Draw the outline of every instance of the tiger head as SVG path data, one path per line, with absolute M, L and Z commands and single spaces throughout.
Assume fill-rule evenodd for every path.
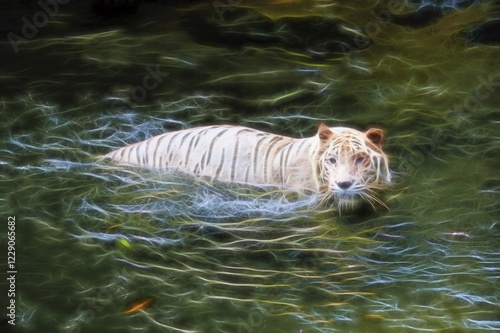
M 319 171 L 320 187 L 325 199 L 333 197 L 338 204 L 339 209 L 353 207 L 363 199 L 372 204 L 377 202 L 385 206 L 374 194 L 375 190 L 383 188 L 390 184 L 391 178 L 387 157 L 382 148 L 383 134 L 382 130 L 373 128 L 365 132 L 361 132 L 350 128 L 338 127 L 329 128 L 322 123 L 318 129 L 319 148 L 318 152 L 319 162 Z

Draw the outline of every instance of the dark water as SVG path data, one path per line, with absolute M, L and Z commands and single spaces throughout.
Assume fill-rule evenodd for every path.
M 419 2 L 243 1 L 229 3 L 144 2 L 120 12 L 72 3 L 60 7 L 58 14 L 81 12 L 75 16 L 54 16 L 15 49 L 7 37 L 2 41 L 0 170 L 2 262 L 7 263 L 8 220 L 15 215 L 15 283 L 16 329 L 21 332 L 481 332 L 500 330 L 499 114 L 500 67 L 494 17 L 500 8 L 492 2 Z M 365 129 L 376 125 L 385 129 L 395 183 L 383 196 L 388 207 L 339 215 L 333 207 L 311 208 L 314 197 L 294 198 L 272 193 L 132 170 L 102 163 L 98 157 L 115 148 L 171 130 L 209 124 L 238 124 L 296 137 L 312 136 L 319 122 Z M 17 2 L 1 27 L 5 37 L 11 31 L 22 37 L 22 15 L 30 19 L 41 9 L 33 2 L 29 13 Z M 136 312 L 133 300 L 153 303 Z M 1 297 L 5 313 L 11 297 Z M 1 332 L 14 329 L 5 319 Z

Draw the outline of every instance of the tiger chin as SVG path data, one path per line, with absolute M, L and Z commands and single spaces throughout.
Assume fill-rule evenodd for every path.
M 210 180 L 258 186 L 269 186 L 301 192 L 314 192 L 318 194 L 319 204 L 333 202 L 337 204 L 340 211 L 356 207 L 361 202 L 366 201 L 372 206 L 385 204 L 376 196 L 376 192 L 388 186 L 391 181 L 388 159 L 382 148 L 384 136 L 382 130 L 373 128 L 363 132 L 348 127 L 328 127 L 321 123 L 315 136 L 307 138 L 292 138 L 265 132 L 246 127 L 227 125 L 200 127 L 171 132 L 156 136 L 144 141 L 126 146 L 108 153 L 104 156 L 124 164 L 166 172 L 174 170 Z

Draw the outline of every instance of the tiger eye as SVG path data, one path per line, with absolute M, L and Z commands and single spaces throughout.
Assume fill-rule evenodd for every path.
M 355 163 L 358 165 L 363 164 L 367 161 L 368 157 L 367 155 L 360 155 L 356 158 Z

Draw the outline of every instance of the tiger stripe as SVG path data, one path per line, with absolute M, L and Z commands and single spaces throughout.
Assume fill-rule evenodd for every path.
M 215 136 L 211 141 L 208 149 L 206 153 L 208 154 L 208 158 L 206 161 L 206 165 L 209 165 L 211 158 L 212 152 L 215 144 L 219 138 L 229 130 L 230 129 L 226 128 L 224 129 L 216 135 Z
M 236 168 L 236 165 L 238 156 L 239 142 L 236 142 L 234 146 L 234 149 L 232 154 L 232 158 L 230 170 L 231 175 L 230 176 L 230 181 L 233 182 L 234 180 Z
M 152 144 L 153 142 L 155 143 L 151 145 L 154 147 L 153 152 L 152 158 L 154 162 L 158 161 L 158 163 L 156 164 L 154 164 L 154 168 L 159 169 L 163 168 L 162 167 L 162 164 L 163 156 L 158 156 L 158 152 L 159 148 L 160 147 L 163 140 L 165 140 L 166 135 L 161 135 L 163 136 L 158 136 L 152 139 Z
M 252 166 L 253 174 L 258 174 L 257 165 L 258 167 L 258 160 L 260 148 L 263 143 L 267 138 L 268 137 L 262 136 L 257 142 L 255 146 L 252 157 Z M 264 176 L 265 174 L 265 168 L 263 168 Z M 263 177 L 262 181 L 264 181 L 265 177 Z
M 184 134 L 180 131 L 178 132 L 174 132 L 171 138 L 169 138 L 168 143 L 165 149 L 165 152 L 168 152 L 169 154 L 166 165 L 165 164 L 166 169 L 171 162 L 172 162 L 172 158 L 175 151 L 173 150 L 171 150 L 173 144 L 178 136 Z M 165 135 L 165 139 L 167 139 L 167 135 Z M 150 143 L 147 141 L 146 141 L 146 142 Z
M 271 138 L 267 144 L 267 148 L 264 155 L 264 168 L 263 166 L 264 172 L 264 178 L 266 182 L 268 182 L 272 181 L 272 178 L 268 180 L 268 176 L 269 177 L 272 177 L 272 164 L 270 165 L 269 157 L 271 152 L 276 144 L 280 139 L 280 137 L 276 136 L 278 137 Z

